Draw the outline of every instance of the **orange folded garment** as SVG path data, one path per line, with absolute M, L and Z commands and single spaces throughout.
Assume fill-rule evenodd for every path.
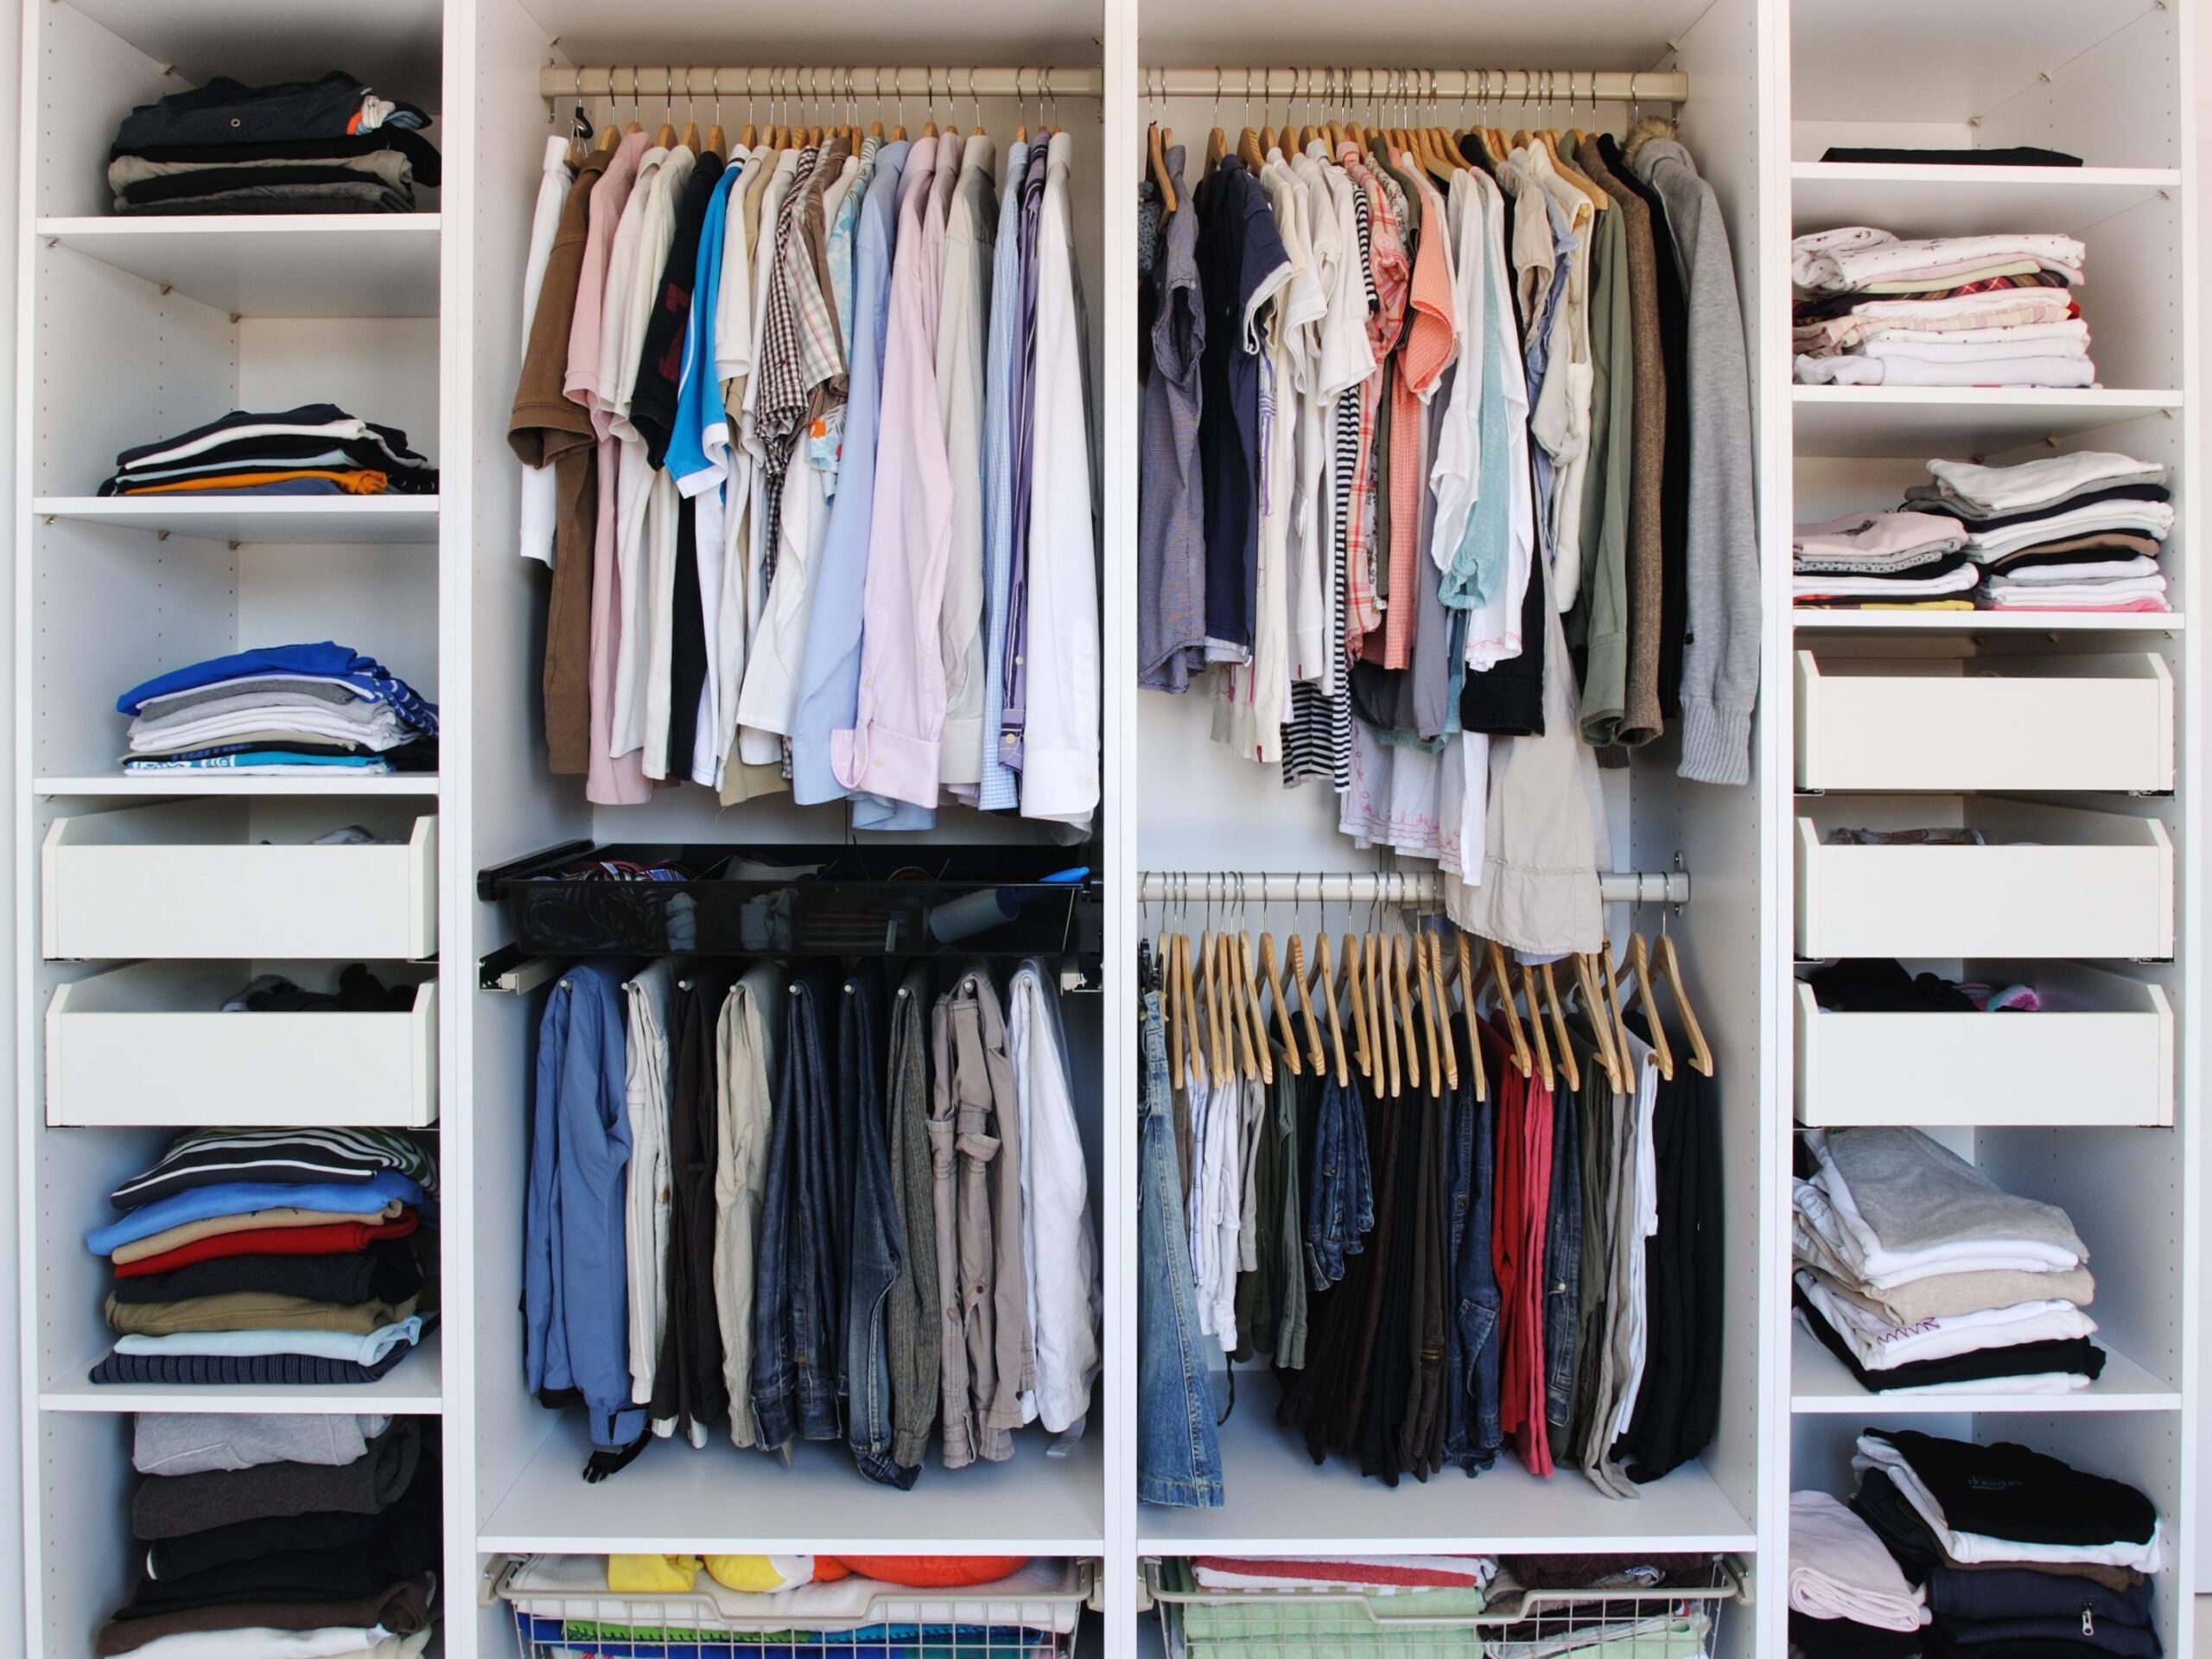
M 384 472 L 369 470 L 302 469 L 299 470 L 244 472 L 194 478 L 124 489 L 124 493 L 130 495 L 180 493 L 219 493 L 246 490 L 257 486 L 318 479 L 333 482 L 346 493 L 365 495 L 386 493 L 389 478 Z

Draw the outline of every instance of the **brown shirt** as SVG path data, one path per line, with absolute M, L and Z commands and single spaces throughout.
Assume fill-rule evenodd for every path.
M 588 411 L 563 392 L 569 346 L 588 227 L 588 207 L 592 190 L 613 157 L 613 150 L 600 150 L 588 156 L 578 171 L 563 204 L 532 318 L 510 418 L 509 442 L 516 455 L 525 466 L 548 466 L 569 450 L 588 447 L 593 435 Z M 583 525 L 583 556 L 589 557 L 592 526 Z M 560 562 L 563 550 L 556 549 L 556 563 Z

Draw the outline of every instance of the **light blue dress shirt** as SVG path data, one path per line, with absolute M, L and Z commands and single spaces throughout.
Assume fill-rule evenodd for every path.
M 994 264 L 982 430 L 985 649 L 985 685 L 982 730 L 986 734 L 977 804 L 983 810 L 1011 810 L 1019 804 L 1018 775 L 999 760 L 997 741 L 1005 704 L 1004 658 L 1011 587 L 1014 502 L 1011 410 L 1016 358 L 1020 347 L 1020 198 L 1030 147 L 1018 141 L 1011 148 L 1004 168 Z
M 873 506 L 882 366 L 899 182 L 911 144 L 895 140 L 878 150 L 854 238 L 853 308 L 855 321 L 838 481 L 820 554 L 795 706 L 791 746 L 793 797 L 799 804 L 818 804 L 851 797 L 854 828 L 881 830 L 933 828 L 934 810 L 847 791 L 832 772 L 830 734 L 854 727 L 857 712 L 864 594 Z

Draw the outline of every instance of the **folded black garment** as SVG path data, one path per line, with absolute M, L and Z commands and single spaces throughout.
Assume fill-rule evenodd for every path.
M 385 125 L 366 133 L 344 137 L 232 144 L 200 143 L 119 146 L 111 151 L 111 162 L 132 155 L 150 162 L 195 164 L 267 160 L 310 162 L 361 156 L 388 149 L 406 156 L 418 184 L 435 188 L 442 179 L 442 159 L 436 147 L 419 132 Z
M 232 1001 L 243 1003 L 245 1012 L 408 1012 L 413 1006 L 416 987 L 405 982 L 387 987 L 361 963 L 342 968 L 336 993 L 309 991 L 279 976 L 264 976 L 251 982 Z
M 1792 1302 L 1802 1310 L 1813 1333 L 1847 1366 L 1861 1386 L 1876 1394 L 1902 1389 L 2057 1373 L 2075 1373 L 2095 1379 L 2104 1368 L 2106 1354 L 2088 1338 L 2046 1340 L 1981 1350 L 1942 1359 L 1912 1362 L 1874 1372 L 1864 1369 L 1850 1346 L 1794 1284 Z
M 1866 1434 L 1889 1446 L 1908 1464 L 1952 1529 L 2024 1543 L 2090 1548 L 2120 1542 L 2146 1545 L 2156 1534 L 2158 1509 L 2144 1493 L 2124 1482 L 2079 1470 L 2056 1459 L 2012 1442 L 1972 1443 L 1905 1429 L 1868 1428 Z
M 283 410 L 260 411 L 232 409 L 213 420 L 177 434 L 118 451 L 115 464 L 118 473 L 202 463 L 219 454 L 223 445 L 260 446 L 265 442 L 308 439 L 324 445 L 343 442 L 378 443 L 399 464 L 428 465 L 426 460 L 410 448 L 404 430 L 359 419 L 334 404 L 312 404 Z M 261 457 L 251 449 L 235 452 L 255 460 Z
M 371 89 L 355 77 L 334 69 L 315 80 L 273 83 L 257 87 L 220 75 L 200 86 L 163 96 L 154 103 L 136 106 L 119 125 L 114 149 L 134 152 L 149 145 L 258 143 L 343 137 L 354 133 L 365 111 Z M 430 118 L 418 105 L 392 102 L 379 126 L 418 130 L 430 125 Z
M 2169 502 L 2172 497 L 2170 487 L 2162 484 L 2133 481 L 2081 492 L 2044 506 L 1985 517 L 1977 515 L 1972 508 L 1932 489 L 1908 491 L 1902 511 L 1937 512 L 1961 520 L 1972 532 L 1986 532 L 2036 522 L 2105 502 Z
M 1564 1590 L 1632 1583 L 1638 1588 L 1673 1587 L 1701 1588 L 1714 1583 L 1715 1559 L 1708 1554 L 1520 1554 L 1501 1558 L 1501 1568 L 1525 1589 Z
M 144 1580 L 133 1596 L 146 1593 L 149 1584 L 186 1586 L 215 1582 L 202 1576 L 229 1568 L 238 1569 L 226 1582 L 259 1592 L 280 1581 L 275 1571 L 257 1565 L 283 1555 L 317 1555 L 341 1550 L 360 1560 L 365 1568 L 375 1565 L 381 1539 L 406 1527 L 413 1536 L 427 1531 L 435 1537 L 441 1525 L 442 1488 L 439 1459 L 433 1446 L 426 1443 L 412 1482 L 399 1501 L 380 1514 L 332 1512 L 232 1522 L 146 1545 L 139 1567 Z M 308 1586 L 321 1593 L 327 1581 L 306 1567 Z M 328 1581 L 328 1593 L 345 1593 L 346 1580 Z M 401 1561 L 409 1546 L 392 1542 Z
M 414 1480 L 423 1446 L 420 1420 L 398 1416 L 350 1464 L 332 1465 L 276 1461 L 239 1470 L 210 1470 L 185 1475 L 149 1477 L 141 1481 L 131 1502 L 132 1535 L 147 1542 L 242 1521 L 327 1512 L 381 1513 L 397 1502 Z
M 1806 973 L 1804 982 L 1813 988 L 1818 1007 L 1832 1012 L 1976 1012 L 1974 1002 L 1954 983 L 1929 972 L 1911 976 L 1897 961 L 1882 959 L 1845 959 Z
M 149 204 L 119 202 L 113 209 L 118 217 L 247 215 L 262 216 L 344 213 L 406 213 L 416 211 L 413 198 L 373 182 L 315 186 L 270 187 L 224 192 Z
M 203 452 L 168 463 L 123 467 L 99 486 L 99 494 L 111 495 L 130 488 L 252 470 L 282 471 L 310 468 L 378 471 L 385 474 L 391 490 L 417 493 L 435 493 L 438 471 L 425 460 L 410 453 L 397 455 L 375 437 L 354 440 L 299 437 L 263 436 L 215 445 Z
M 1939 1562 L 1925 1575 L 1930 1610 L 1956 1624 L 1963 1621 L 2017 1617 L 2070 1618 L 2077 1627 L 2085 1618 L 2093 1623 L 2148 1627 L 2153 1620 L 2153 1589 L 2150 1580 L 2139 1575 L 2124 1589 L 2088 1579 L 2024 1566 L 1991 1566 L 1963 1570 Z
M 92 1369 L 88 1379 L 97 1385 L 162 1384 L 283 1386 L 359 1384 L 375 1381 L 395 1369 L 413 1350 L 414 1344 L 402 1343 L 372 1364 L 298 1354 L 246 1356 L 108 1354 Z
M 2105 1655 L 2141 1656 L 2146 1651 L 2139 1647 L 2105 1645 L 2106 1632 L 2101 1630 L 2092 1638 L 2076 1631 L 2073 1637 L 2012 1637 L 1989 1643 L 1961 1642 L 1939 1625 L 1931 1625 L 1924 1634 L 1926 1641 L 1923 1650 L 1929 1659 L 2104 1659 Z M 2154 1636 L 2148 1654 L 2155 1655 L 2159 1651 Z M 2150 1632 L 2133 1632 L 2136 1637 L 2152 1636 Z
M 1846 1619 L 1815 1618 L 1792 1608 L 1789 1615 L 1789 1640 L 1794 1650 L 1801 1650 L 1807 1659 L 1912 1659 L 1923 1650 L 1923 1631 L 1902 1632 L 1870 1626 Z
M 361 1252 L 317 1255 L 250 1255 L 216 1257 L 188 1264 L 167 1273 L 116 1279 L 111 1294 L 122 1304 L 163 1303 L 198 1296 L 249 1291 L 296 1296 L 348 1306 L 372 1300 L 394 1304 L 421 1294 L 424 1275 L 408 1238 L 377 1240 Z
M 2123 1659 L 2162 1659 L 2162 1645 L 2156 1630 L 2147 1626 L 2100 1622 L 2092 1615 L 2077 1611 L 2069 1615 L 2008 1615 L 1986 1620 L 1938 1619 L 1942 1641 L 1959 1653 L 1996 1658 L 2013 1653 L 2017 1643 L 2056 1641 L 2077 1644 L 2090 1651 L 2121 1656 Z
M 177 1136 L 154 1163 L 111 1191 L 111 1204 L 126 1212 L 180 1192 L 207 1185 L 254 1180 L 284 1183 L 369 1184 L 395 1170 L 435 1190 L 435 1161 L 418 1142 L 399 1131 L 376 1128 L 318 1126 L 194 1129 Z
M 2038 167 L 2082 167 L 2082 159 L 2063 151 L 2032 146 L 2018 146 L 1979 149 L 1830 146 L 1821 157 L 1823 162 L 1888 164 Z
M 1983 568 L 1992 574 L 2005 574 L 2018 570 L 2061 564 L 2120 563 L 2140 557 L 2159 558 L 2163 550 L 2160 543 L 2145 536 L 2117 532 L 2107 537 L 2071 537 L 2066 544 L 2054 549 L 2050 543 L 2032 546 L 1988 562 Z
M 161 1607 L 118 1612 L 95 1635 L 93 1659 L 115 1659 L 167 1637 L 190 1633 L 225 1633 L 243 1630 L 297 1631 L 374 1627 L 397 1636 L 428 1629 L 436 1590 L 436 1576 L 426 1572 L 356 1595 L 307 1600 L 268 1599 L 202 1607 Z
M 139 181 L 126 185 L 116 194 L 120 201 L 137 207 L 247 190 L 295 189 L 303 187 L 339 184 L 387 190 L 412 196 L 400 185 L 340 166 L 304 162 L 293 165 L 245 168 L 210 167 Z

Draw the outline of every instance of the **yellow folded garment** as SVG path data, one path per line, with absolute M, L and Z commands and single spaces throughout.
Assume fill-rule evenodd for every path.
M 772 1592 L 813 1581 L 816 1558 L 810 1555 L 709 1555 L 704 1558 L 706 1571 L 720 1584 L 736 1592 Z
M 130 495 L 190 493 L 216 493 L 241 491 L 261 486 L 299 480 L 321 480 L 334 482 L 346 493 L 365 495 L 386 493 L 389 480 L 386 473 L 367 470 L 302 469 L 284 471 L 252 471 L 211 475 L 125 488 L 124 493 Z
M 688 1593 L 692 1590 L 700 1563 L 699 1557 L 690 1555 L 612 1554 L 607 1562 L 608 1590 L 614 1593 Z
M 337 1332 L 364 1336 L 415 1314 L 420 1297 L 410 1297 L 395 1305 L 373 1300 L 358 1304 L 338 1304 L 286 1294 L 254 1291 L 232 1291 L 163 1302 L 122 1302 L 111 1294 L 104 1309 L 109 1326 L 118 1333 L 161 1336 L 190 1332 L 276 1330 Z

